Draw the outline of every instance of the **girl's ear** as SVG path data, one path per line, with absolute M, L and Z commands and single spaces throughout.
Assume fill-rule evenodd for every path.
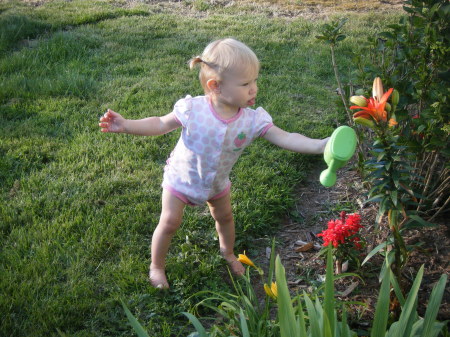
M 220 86 L 218 81 L 214 79 L 209 79 L 206 84 L 210 92 L 219 93 L 220 93 Z

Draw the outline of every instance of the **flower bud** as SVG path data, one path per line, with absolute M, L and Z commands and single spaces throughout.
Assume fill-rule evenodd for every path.
M 395 88 L 394 90 L 391 97 L 391 101 L 394 107 L 398 105 L 399 101 L 399 93 Z
M 388 112 L 390 112 L 392 108 L 390 104 L 387 102 L 385 104 L 385 110 Z
M 357 117 L 353 119 L 355 123 L 371 128 L 371 129 L 375 128 L 375 123 L 372 121 L 363 117 Z
M 264 289 L 267 295 L 271 297 L 272 299 L 276 299 L 276 298 L 272 291 L 271 292 L 271 288 L 268 286 L 269 285 L 265 283 L 264 285 Z
M 350 97 L 350 102 L 358 106 L 362 107 L 366 107 L 367 105 L 367 101 L 365 97 L 363 96 L 354 96 Z
M 383 95 L 384 93 L 382 82 L 380 78 L 378 77 L 377 77 L 374 79 L 372 91 L 372 96 L 378 100 L 379 101 Z

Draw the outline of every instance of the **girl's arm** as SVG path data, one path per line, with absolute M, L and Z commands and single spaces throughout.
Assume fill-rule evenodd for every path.
M 102 132 L 123 133 L 146 136 L 153 136 L 165 134 L 179 127 L 180 125 L 174 114 L 170 113 L 161 117 L 150 117 L 138 120 L 130 120 L 124 118 L 119 114 L 109 109 L 102 118 L 101 116 L 99 125 Z
M 312 139 L 297 133 L 289 133 L 275 126 L 271 126 L 268 130 L 263 137 L 270 142 L 282 148 L 296 152 L 308 154 L 322 154 L 329 139 L 330 138 L 322 139 Z

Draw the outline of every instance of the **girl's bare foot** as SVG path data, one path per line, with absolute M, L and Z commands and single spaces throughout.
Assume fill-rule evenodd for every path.
M 240 261 L 239 262 L 234 254 L 228 254 L 226 255 L 222 253 L 222 257 L 227 261 L 228 266 L 233 274 L 237 276 L 241 276 L 244 275 L 245 271 L 245 268 Z
M 149 276 L 149 280 L 152 286 L 159 289 L 168 289 L 169 285 L 165 274 L 165 270 L 163 269 L 154 268 L 150 268 Z

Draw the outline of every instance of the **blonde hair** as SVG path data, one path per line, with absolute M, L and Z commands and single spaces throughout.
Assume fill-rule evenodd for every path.
M 257 73 L 260 67 L 259 60 L 253 51 L 243 43 L 231 38 L 227 38 L 225 39 L 217 40 L 210 43 L 205 49 L 202 54 L 191 59 L 189 62 L 190 69 L 192 69 L 198 64 L 200 64 L 199 78 L 202 86 L 205 92 L 209 92 L 206 84 L 208 80 L 213 78 L 219 81 L 223 80 L 226 72 L 233 71 L 251 71 Z

